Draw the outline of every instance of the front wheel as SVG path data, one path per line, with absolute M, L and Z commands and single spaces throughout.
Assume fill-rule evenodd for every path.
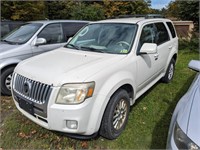
M 11 81 L 13 72 L 15 67 L 11 67 L 9 68 L 5 69 L 7 70 L 3 70 L 0 79 L 1 77 L 1 93 L 8 96 L 11 96 Z
M 108 104 L 103 117 L 100 129 L 100 135 L 108 139 L 116 139 L 122 132 L 124 130 L 127 123 L 129 111 L 130 109 L 130 102 L 128 93 L 124 90 L 122 89 L 118 91 L 113 95 Z
M 162 82 L 167 83 L 168 83 L 173 79 L 175 68 L 175 60 L 172 58 L 170 62 L 165 75 L 162 79 Z

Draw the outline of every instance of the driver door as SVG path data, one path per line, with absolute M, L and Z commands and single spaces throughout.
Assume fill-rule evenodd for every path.
M 137 85 L 137 91 L 139 91 L 149 84 L 158 76 L 160 68 L 159 64 L 160 62 L 159 55 L 158 53 L 152 54 L 141 54 L 139 53 L 141 48 L 144 43 L 156 43 L 156 29 L 154 24 L 146 24 L 148 25 L 144 25 L 142 29 L 141 34 L 139 41 L 137 52 L 138 53 L 137 58 L 137 81 L 136 79 Z
M 64 46 L 66 42 L 64 42 L 64 39 L 62 27 L 60 23 L 52 23 L 54 24 L 50 24 L 45 27 L 44 28 L 37 36 L 37 38 L 42 38 L 46 39 L 46 44 L 36 46 L 32 46 L 33 55 L 37 55 L 48 51 L 53 50 L 60 47 Z

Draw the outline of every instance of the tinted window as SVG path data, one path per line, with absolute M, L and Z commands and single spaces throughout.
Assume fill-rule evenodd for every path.
M 52 44 L 59 43 L 63 42 L 63 34 L 61 26 L 61 24 L 51 24 L 49 25 L 48 25 L 39 33 L 38 38 L 45 38 L 47 42 L 46 44 Z
M 147 25 L 143 27 L 139 42 L 138 50 L 141 48 L 144 43 L 156 43 L 156 37 L 155 39 L 156 34 L 156 30 L 153 24 L 148 24 L 150 25 Z
M 166 28 L 164 24 L 162 23 L 155 23 L 156 29 L 157 27 L 156 39 L 156 43 L 159 45 L 169 40 L 169 36 Z
M 67 41 L 68 39 L 69 38 L 73 36 L 75 35 L 73 34 L 76 34 L 79 30 L 79 29 L 83 27 L 86 23 L 62 23 L 64 35 L 65 40 Z
M 170 30 L 171 33 L 173 38 L 177 37 L 176 36 L 176 34 L 173 26 L 171 22 L 167 22 L 167 25 Z

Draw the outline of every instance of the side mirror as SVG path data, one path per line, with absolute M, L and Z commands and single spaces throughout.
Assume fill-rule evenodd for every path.
M 188 65 L 189 68 L 195 71 L 200 72 L 200 61 L 198 60 L 191 60 Z
M 35 44 L 35 46 L 37 46 L 41 45 L 46 44 L 46 39 L 44 38 L 37 38 Z
M 139 53 L 142 54 L 153 54 L 157 53 L 157 44 L 153 43 L 144 43 L 141 48 Z

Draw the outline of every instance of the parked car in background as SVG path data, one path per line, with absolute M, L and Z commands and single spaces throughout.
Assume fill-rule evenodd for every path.
M 35 21 L 29 22 L 22 26 L 18 29 L 1 40 L 0 47 L 0 63 L 1 77 L 0 75 L 1 83 L 1 93 L 7 95 L 11 95 L 10 86 L 12 74 L 15 67 L 19 62 L 30 57 L 61 47 L 65 45 L 68 39 L 69 38 L 73 36 L 78 30 L 88 23 L 87 21 L 67 20 L 56 20 L 52 21 Z
M 3 37 L 15 29 L 21 26 L 22 25 L 26 24 L 25 23 L 21 21 L 9 21 L 5 20 L 7 21 L 1 21 L 1 29 L 0 27 L 1 35 L 1 39 Z
M 167 83 L 171 81 L 173 77 L 178 50 L 178 39 L 172 23 L 169 19 L 158 18 L 152 19 L 143 17 L 139 18 L 129 18 L 105 20 L 90 23 L 83 28 L 63 47 L 53 51 L 25 60 L 17 65 L 13 74 L 12 87 L 12 92 L 14 101 L 18 109 L 27 117 L 38 124 L 48 129 L 67 133 L 71 136 L 82 138 L 91 138 L 98 134 L 108 139 L 115 139 L 122 133 L 127 123 L 130 106 L 134 104 L 137 98 L 139 97 L 161 79 Z
M 187 149 L 191 150 L 200 149 L 200 73 L 199 75 L 200 67 L 200 60 L 196 61 L 192 60 L 189 64 L 189 68 L 194 70 L 198 72 L 195 79 L 194 80 L 186 94 L 181 98 L 177 105 L 175 109 L 172 117 L 168 135 L 167 148 L 168 149 L 176 150 L 181 149 Z

